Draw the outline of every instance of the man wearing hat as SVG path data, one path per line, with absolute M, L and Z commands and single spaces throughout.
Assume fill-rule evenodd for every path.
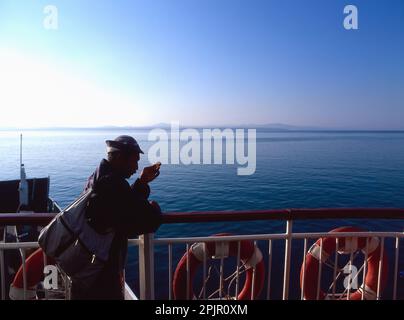
M 125 180 L 137 172 L 140 156 L 143 152 L 134 138 L 130 136 L 122 135 L 113 140 L 107 140 L 107 159 L 103 159 L 97 169 L 88 179 L 84 191 L 93 187 L 93 194 L 90 198 L 86 213 L 90 224 L 97 231 L 101 233 L 115 231 L 114 239 L 111 246 L 109 258 L 105 268 L 92 288 L 84 290 L 72 282 L 72 299 L 124 299 L 123 289 L 124 291 L 123 273 L 126 262 L 128 238 L 142 234 L 155 232 L 161 224 L 161 210 L 156 201 L 148 201 L 150 190 L 148 183 L 152 181 L 159 175 L 160 163 L 144 168 L 137 180 L 131 185 Z

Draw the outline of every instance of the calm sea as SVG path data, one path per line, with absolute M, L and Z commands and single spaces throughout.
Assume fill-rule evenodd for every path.
M 237 165 L 163 165 L 158 179 L 151 184 L 152 190 L 151 198 L 159 202 L 164 211 L 235 210 L 287 208 L 348 207 L 404 207 L 404 132 L 274 132 L 257 130 L 257 161 L 255 174 L 248 176 L 237 176 Z M 105 140 L 124 134 L 133 135 L 139 142 L 146 155 L 140 160 L 140 168 L 148 164 L 147 151 L 151 144 L 147 139 L 148 131 L 142 130 L 127 131 L 113 130 L 57 130 L 51 131 L 23 131 L 23 160 L 29 177 L 51 176 L 50 196 L 64 207 L 79 195 L 87 178 L 105 155 Z M 274 222 L 251 222 L 235 224 L 218 223 L 211 224 L 161 226 L 157 236 L 176 236 L 208 235 L 220 232 L 245 233 L 258 233 L 279 232 L 284 230 L 284 223 Z M 19 131 L 0 131 L 0 180 L 15 179 L 19 178 Z M 344 225 L 359 225 L 370 230 L 391 230 L 404 231 L 404 221 L 321 221 L 297 222 L 293 227 L 299 231 L 310 231 L 327 230 Z M 158 248 L 156 260 L 165 262 L 158 265 L 157 281 L 167 281 L 167 253 L 165 248 Z M 133 247 L 129 260 L 129 267 L 137 265 Z M 178 258 L 185 250 L 178 247 L 173 254 Z M 136 290 L 135 276 L 129 272 L 128 276 Z M 400 261 L 400 270 L 404 270 L 404 261 Z M 283 262 L 278 261 L 274 268 L 280 267 Z M 159 288 L 156 294 L 164 296 Z M 301 245 L 297 244 L 293 249 L 298 250 Z M 299 257 L 295 267 L 302 261 Z M 298 280 L 292 277 L 291 281 Z

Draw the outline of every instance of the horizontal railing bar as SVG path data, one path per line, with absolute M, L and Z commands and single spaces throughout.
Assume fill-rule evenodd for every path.
M 49 196 L 49 200 L 50 200 L 52 205 L 55 207 L 56 207 L 56 209 L 60 212 L 64 210 L 59 206 L 57 202 L 55 201 L 50 197 Z
M 39 248 L 39 244 L 36 242 L 23 242 L 5 243 L 1 242 L 0 245 L 0 249 L 2 250 L 6 250 L 25 249 L 34 249 Z
M 287 235 L 286 233 L 281 233 L 279 234 L 267 234 L 245 235 L 218 236 L 200 237 L 193 237 L 171 238 L 155 238 L 153 242 L 157 245 L 164 245 L 178 243 L 205 242 L 231 241 L 248 240 L 281 240 L 286 239 Z M 319 232 L 315 233 L 292 233 L 291 235 L 292 239 L 309 239 L 313 238 L 316 239 L 322 237 L 332 237 L 336 238 L 349 237 L 387 237 L 396 238 L 394 237 L 404 238 L 404 233 L 396 232 L 338 232 L 333 233 L 325 232 Z
M 139 239 L 128 239 L 128 245 L 133 246 L 139 246 L 141 242 Z
M 326 219 L 404 219 L 404 208 L 310 208 L 303 208 L 301 209 L 290 209 L 292 221 L 293 220 Z
M 222 222 L 225 221 L 231 222 L 238 221 L 275 220 L 299 220 L 322 219 L 404 219 L 404 208 L 320 208 L 318 209 L 294 209 L 270 210 L 228 211 L 188 212 L 163 213 L 162 217 L 163 223 L 167 224 L 180 223 Z M 0 215 L 0 226 L 13 225 L 37 225 L 39 226 L 48 224 L 53 217 L 57 214 L 53 213 L 6 213 Z
M 4 250 L 25 249 L 34 249 L 39 248 L 39 246 L 38 242 L 10 242 L 8 243 L 0 242 L 0 250 Z M 129 245 L 139 245 L 140 241 L 139 239 L 129 239 L 128 242 Z
M 273 210 L 247 211 L 221 211 L 199 212 L 188 212 L 166 213 L 163 216 L 163 223 L 169 224 L 174 223 L 221 222 L 226 221 L 230 222 L 237 221 L 272 220 L 299 220 L 322 219 L 404 219 L 404 209 L 394 208 L 320 208 L 318 209 L 295 209 Z
M 404 232 L 327 232 L 321 233 L 323 232 L 318 232 L 314 233 L 293 233 L 292 236 L 293 239 L 302 239 L 306 238 L 311 239 L 315 239 L 321 237 L 341 238 L 348 237 L 353 237 L 357 238 L 366 237 L 395 237 L 404 238 Z
M 214 242 L 223 241 L 227 242 L 231 241 L 248 240 L 278 240 L 285 239 L 286 235 L 284 234 L 275 234 L 269 235 L 266 234 L 262 235 L 243 235 L 221 236 L 194 237 L 170 238 L 155 238 L 154 241 L 155 245 L 165 245 L 179 243 L 207 242 Z
M 213 236 L 201 237 L 162 238 L 156 238 L 153 240 L 155 245 L 163 245 L 179 243 L 204 242 L 215 242 L 222 241 L 227 242 L 231 241 L 254 240 L 284 240 L 288 235 L 284 233 L 277 234 L 266 234 L 244 235 Z M 332 233 L 326 232 L 317 232 L 315 233 L 291 233 L 292 239 L 316 239 L 322 237 L 332 237 L 336 238 L 351 237 L 375 237 L 398 238 L 404 238 L 404 232 L 336 232 Z M 23 249 L 38 248 L 39 246 L 37 242 L 21 242 L 17 243 L 0 243 L 0 250 L 6 250 Z M 135 245 L 139 245 L 140 241 L 139 239 L 130 239 L 128 244 Z

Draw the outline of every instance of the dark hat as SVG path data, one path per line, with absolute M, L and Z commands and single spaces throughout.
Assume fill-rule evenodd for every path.
M 137 142 L 133 137 L 125 135 L 120 135 L 122 136 L 119 136 L 113 140 L 106 140 L 107 148 L 107 152 L 121 151 L 130 152 L 136 152 L 144 154 L 144 153 L 140 148 Z

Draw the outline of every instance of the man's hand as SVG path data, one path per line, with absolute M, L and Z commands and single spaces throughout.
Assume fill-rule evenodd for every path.
M 160 173 L 160 168 L 161 164 L 162 163 L 158 162 L 157 163 L 151 166 L 147 167 L 144 168 L 141 173 L 139 178 L 142 183 L 146 183 L 146 184 L 154 180 Z
M 161 212 L 161 209 L 159 205 L 156 201 L 151 200 L 150 202 L 149 200 L 150 205 L 156 209 L 157 211 Z

